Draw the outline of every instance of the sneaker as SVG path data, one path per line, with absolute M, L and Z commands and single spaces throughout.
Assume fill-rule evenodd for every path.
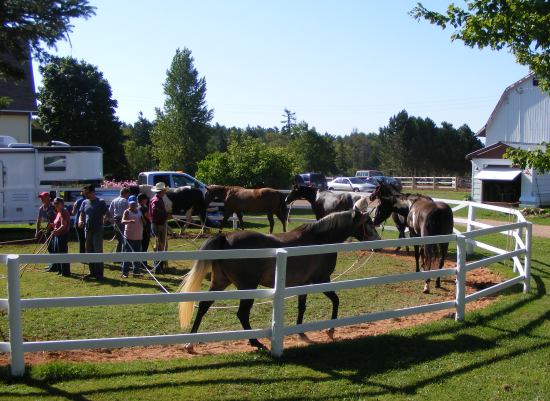
M 122 273 L 121 278 L 128 278 L 128 275 L 127 274 L 123 274 Z

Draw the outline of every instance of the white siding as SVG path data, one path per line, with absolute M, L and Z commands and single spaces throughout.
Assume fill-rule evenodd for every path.
M 486 133 L 486 147 L 499 141 L 511 144 L 525 143 L 530 144 L 539 144 L 543 142 L 550 142 L 550 97 L 541 91 L 539 87 L 532 84 L 532 79 L 529 79 L 524 82 L 510 89 L 504 95 L 487 126 Z
M 30 118 L 29 114 L 0 114 L 0 135 L 6 135 L 14 137 L 19 143 L 29 143 L 29 136 Z

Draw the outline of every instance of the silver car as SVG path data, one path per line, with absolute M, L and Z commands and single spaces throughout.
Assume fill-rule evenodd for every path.
M 328 183 L 328 189 L 331 190 L 347 191 L 362 192 L 370 192 L 375 189 L 375 185 L 365 182 L 358 177 L 339 177 L 334 179 Z

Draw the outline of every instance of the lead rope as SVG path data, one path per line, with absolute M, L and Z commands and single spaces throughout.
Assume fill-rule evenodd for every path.
M 133 263 L 137 263 L 141 264 L 141 267 L 144 268 L 151 277 L 159 286 L 165 293 L 169 293 L 169 291 L 160 283 L 156 277 L 143 261 L 139 261 L 141 262 L 130 262 Z M 127 245 L 133 254 L 134 250 L 130 244 L 127 240 L 127 239 L 117 226 L 115 226 L 115 229 L 121 234 L 123 239 L 124 239 L 125 245 Z M 158 266 L 161 262 L 157 262 L 157 263 L 154 267 Z
M 35 249 L 34 254 L 38 254 L 43 252 L 48 249 L 49 246 L 53 238 L 53 230 L 47 238 L 46 238 L 45 242 L 41 244 Z M 22 277 L 23 272 L 27 270 L 30 265 L 27 263 L 20 266 L 20 277 Z M 40 237 L 39 241 L 43 238 L 45 237 L 45 233 L 46 232 L 42 231 L 40 233 L 41 237 Z

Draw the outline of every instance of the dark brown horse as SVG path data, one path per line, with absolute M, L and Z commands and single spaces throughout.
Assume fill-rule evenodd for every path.
M 288 247 L 341 243 L 349 237 L 354 236 L 361 241 L 369 240 L 378 238 L 370 216 L 357 210 L 334 213 L 318 221 L 303 225 L 289 232 L 270 235 L 252 231 L 233 232 L 226 234 L 220 234 L 207 240 L 200 249 L 202 250 L 254 249 Z M 262 259 L 225 259 L 209 261 L 197 261 L 181 285 L 180 292 L 193 292 L 198 290 L 206 274 L 211 271 L 211 283 L 209 291 L 222 291 L 232 283 L 239 289 L 255 289 L 260 285 L 273 288 L 275 271 L 275 258 L 264 258 Z M 286 287 L 329 282 L 336 265 L 337 253 L 301 256 L 287 258 Z M 241 300 L 237 314 L 243 328 L 247 330 L 251 329 L 249 318 L 254 299 Z M 191 320 L 193 312 L 193 302 L 182 302 L 180 306 L 180 325 L 185 329 Z M 190 333 L 197 332 L 202 319 L 214 301 L 201 301 Z M 323 293 L 332 301 L 332 319 L 336 318 L 338 313 L 339 299 L 334 290 Z M 298 312 L 297 323 L 301 325 L 306 307 L 306 294 L 298 296 Z M 259 348 L 264 346 L 256 339 L 249 339 L 250 344 Z M 328 334 L 332 337 L 333 329 Z
M 406 222 L 411 237 L 420 237 L 452 234 L 454 222 L 453 213 L 450 207 L 445 202 L 435 202 L 432 198 L 417 194 L 401 194 L 387 184 L 380 183 L 370 197 L 371 200 L 379 199 L 379 205 L 376 209 L 374 220 L 376 226 L 385 220 L 394 212 L 406 217 Z M 438 255 L 439 257 L 438 269 L 442 268 L 448 252 L 448 243 L 423 245 L 423 267 L 429 271 Z M 416 272 L 420 271 L 419 261 L 421 254 L 419 245 L 414 245 L 415 252 Z M 429 293 L 429 278 L 424 286 L 424 293 Z M 439 276 L 436 280 L 436 288 L 440 287 L 440 279 Z
M 267 213 L 270 226 L 270 233 L 273 232 L 274 223 L 273 214 L 275 214 L 283 224 L 283 231 L 286 231 L 286 226 L 287 210 L 283 194 L 276 190 L 271 188 L 247 189 L 236 186 L 209 185 L 206 197 L 206 204 L 209 205 L 213 200 L 224 202 L 224 216 L 220 227 L 220 231 L 231 215 L 236 213 L 240 223 L 241 229 L 244 229 L 243 212 L 258 213 L 263 212 Z

